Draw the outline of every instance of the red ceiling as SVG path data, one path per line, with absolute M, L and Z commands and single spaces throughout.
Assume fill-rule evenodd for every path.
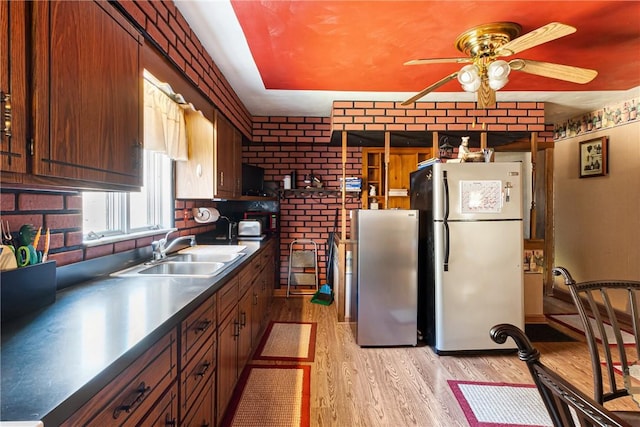
M 453 43 L 459 34 L 474 26 L 492 22 L 507 21 L 519 23 L 526 33 L 555 20 L 578 28 L 576 33 L 520 53 L 511 58 L 532 59 L 595 69 L 600 73 L 590 84 L 582 85 L 515 72 L 511 74 L 509 83 L 502 91 L 579 91 L 626 90 L 640 85 L 640 1 L 634 1 L 538 1 L 474 1 L 252 1 L 232 0 L 232 5 L 242 28 L 266 89 L 396 92 L 418 91 L 461 67 L 455 64 L 435 64 L 415 66 L 402 66 L 405 61 L 417 58 L 460 57 Z M 459 85 L 454 80 L 438 90 L 445 92 L 460 91 Z

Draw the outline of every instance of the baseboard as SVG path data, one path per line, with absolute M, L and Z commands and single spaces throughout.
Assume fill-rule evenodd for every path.
M 542 315 L 526 315 L 525 318 L 525 323 L 528 324 L 545 324 L 547 323 L 547 319 L 545 315 L 541 314 Z

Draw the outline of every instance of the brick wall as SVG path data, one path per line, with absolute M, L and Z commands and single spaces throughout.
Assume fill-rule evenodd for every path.
M 119 6 L 132 22 L 138 26 L 145 33 L 145 37 L 153 42 L 212 102 L 244 135 L 250 137 L 252 125 L 251 115 L 233 90 L 231 86 L 214 62 L 172 1 L 138 0 L 134 1 L 124 0 L 118 0 Z
M 544 103 L 528 102 L 498 102 L 495 108 L 487 109 L 476 109 L 476 102 L 418 102 L 410 106 L 402 106 L 400 102 L 364 101 L 334 101 L 331 119 L 332 131 L 462 131 L 519 131 L 540 132 L 545 131 L 544 116 Z
M 340 184 L 339 179 L 342 175 L 342 147 L 331 147 L 327 145 L 329 138 L 328 132 L 323 131 L 323 137 L 314 137 L 316 144 L 281 142 L 254 144 L 243 147 L 243 161 L 265 168 L 265 180 L 278 182 L 280 186 L 285 175 L 295 171 L 298 177 L 296 188 L 304 188 L 303 175 L 312 173 L 320 177 L 326 189 L 338 189 Z M 320 280 L 320 285 L 326 282 L 327 243 L 330 233 L 334 231 L 336 214 L 340 215 L 341 197 L 326 197 L 290 197 L 280 200 L 280 285 L 286 287 L 287 280 L 289 245 L 292 240 L 302 238 L 312 239 L 318 243 Z M 317 122 L 316 118 L 303 119 L 299 118 L 261 118 L 256 121 L 256 126 L 265 130 L 265 123 L 281 123 L 287 129 L 276 138 L 275 128 L 267 127 L 275 131 L 267 138 L 274 139 L 280 138 L 290 141 L 291 123 L 298 123 L 304 132 L 316 132 L 309 129 L 308 124 Z M 351 146 L 347 151 L 347 160 L 345 170 L 347 176 L 361 176 L 361 150 Z M 347 198 L 346 209 L 357 209 L 361 207 L 360 198 Z M 328 127 L 328 119 L 322 119 L 322 127 Z M 340 221 L 335 232 L 340 232 Z
M 30 224 L 36 228 L 43 226 L 43 234 L 48 227 L 51 233 L 49 259 L 57 261 L 57 266 L 61 266 L 98 257 L 112 254 L 136 248 L 149 246 L 153 240 L 163 237 L 163 235 L 151 236 L 84 248 L 82 244 L 82 197 L 80 192 L 51 192 L 25 191 L 2 189 L 0 196 L 0 218 L 5 226 L 7 222 L 16 242 L 19 228 L 25 224 Z M 193 219 L 191 208 L 195 206 L 195 202 L 181 200 L 175 202 L 175 223 L 180 232 L 175 234 L 184 235 L 201 233 L 211 230 L 215 226 L 196 223 Z M 44 240 L 40 239 L 39 250 L 44 249 Z

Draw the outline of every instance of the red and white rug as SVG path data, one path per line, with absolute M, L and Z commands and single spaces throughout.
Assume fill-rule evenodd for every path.
M 578 332 L 584 335 L 584 328 L 583 323 L 578 313 L 573 313 L 571 314 L 560 314 L 548 315 L 549 318 L 570 329 Z M 635 343 L 635 339 L 633 333 L 623 330 L 621 332 L 623 342 L 625 346 L 633 346 Z M 610 324 L 605 324 L 605 333 L 610 344 L 611 345 L 615 345 L 615 337 L 613 329 Z M 600 343 L 602 343 L 597 325 L 595 320 L 593 317 L 589 317 L 596 339 Z
M 543 402 L 535 385 L 529 384 L 518 384 L 483 382 L 449 380 L 448 383 L 466 417 L 470 427 L 547 427 L 553 425 Z
M 315 357 L 315 349 L 317 324 L 314 322 L 272 322 L 268 326 L 260 343 L 257 348 L 253 358 L 255 360 L 289 361 L 302 362 L 313 362 Z
M 299 366 L 271 365 L 247 365 L 240 378 L 222 424 L 225 427 L 310 427 L 310 365 Z

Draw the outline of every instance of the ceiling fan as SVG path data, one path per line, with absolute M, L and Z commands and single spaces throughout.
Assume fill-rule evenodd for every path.
M 582 84 L 588 83 L 596 77 L 597 71 L 578 67 L 524 59 L 513 59 L 507 62 L 498 58 L 513 55 L 542 44 L 574 33 L 577 29 L 565 24 L 553 22 L 521 36 L 520 35 L 522 29 L 519 24 L 510 22 L 500 22 L 480 25 L 466 31 L 456 38 L 455 47 L 468 57 L 417 59 L 408 61 L 403 65 L 417 65 L 439 63 L 470 63 L 459 70 L 434 83 L 402 103 L 402 105 L 409 105 L 452 80 L 457 78 L 465 91 L 477 93 L 478 108 L 490 108 L 496 104 L 496 92 L 506 84 L 511 70 Z

